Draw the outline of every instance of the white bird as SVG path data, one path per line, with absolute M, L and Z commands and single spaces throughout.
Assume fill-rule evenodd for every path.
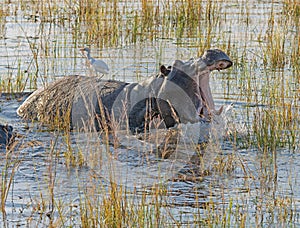
M 95 58 L 91 57 L 90 53 L 90 49 L 86 47 L 86 48 L 79 49 L 83 52 L 87 52 L 87 57 L 90 62 L 90 63 L 96 72 L 96 73 L 107 74 L 109 73 L 109 68 L 107 64 L 102 60 L 98 59 L 93 59 Z

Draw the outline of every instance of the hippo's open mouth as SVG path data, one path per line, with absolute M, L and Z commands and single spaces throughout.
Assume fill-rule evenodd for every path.
M 202 72 L 200 76 L 198 76 L 198 80 L 196 88 L 196 93 L 195 91 L 196 96 L 199 100 L 196 105 L 198 115 L 202 118 L 209 119 L 211 118 L 212 114 L 219 114 L 222 112 L 222 108 L 218 111 L 215 110 L 214 100 L 213 99 L 209 83 L 209 79 L 210 73 L 209 71 L 205 71 L 207 72 Z
M 196 97 L 198 97 L 199 101 L 198 101 L 196 106 L 198 115 L 203 118 L 210 119 L 212 115 L 219 115 L 221 114 L 223 110 L 223 106 L 222 105 L 218 111 L 217 109 L 216 111 L 214 102 L 209 83 L 209 79 L 211 71 L 215 70 L 219 70 L 219 71 L 227 68 L 231 66 L 233 62 L 225 61 L 220 61 L 213 65 L 209 66 L 203 71 L 199 74 L 196 81 L 197 81 L 197 86 Z

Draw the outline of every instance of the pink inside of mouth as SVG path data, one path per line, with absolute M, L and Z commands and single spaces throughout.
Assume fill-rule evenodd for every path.
M 215 112 L 215 106 L 210 87 L 209 82 L 209 80 L 210 70 L 203 72 L 198 76 L 198 80 L 197 85 L 198 83 L 196 94 L 200 101 L 199 103 L 199 107 L 197 107 L 197 111 L 199 115 L 208 118 L 212 115 L 211 114 Z

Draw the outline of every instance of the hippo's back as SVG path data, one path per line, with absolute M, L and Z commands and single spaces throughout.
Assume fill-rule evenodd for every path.
M 81 113 L 81 112 L 85 113 L 84 110 L 73 110 L 74 103 L 82 100 L 85 101 L 87 97 L 101 96 L 108 94 L 112 92 L 125 83 L 121 82 L 102 80 L 98 77 L 70 76 L 58 80 L 52 83 L 45 88 L 41 88 L 32 93 L 17 110 L 18 115 L 27 120 L 37 120 L 45 124 L 54 124 L 54 126 L 61 125 L 67 127 L 72 123 L 72 113 L 76 112 Z M 84 106 L 80 106 L 82 108 L 87 108 Z M 79 107 L 75 105 L 76 109 Z
M 72 100 L 74 96 L 74 90 L 70 88 L 78 87 L 77 86 L 81 78 L 82 77 L 76 76 L 66 77 L 56 81 L 44 88 L 40 88 L 30 95 L 18 109 L 17 112 L 18 115 L 25 119 L 32 120 L 38 120 L 44 122 L 52 122 L 55 117 L 57 113 L 64 115 L 66 114 Z

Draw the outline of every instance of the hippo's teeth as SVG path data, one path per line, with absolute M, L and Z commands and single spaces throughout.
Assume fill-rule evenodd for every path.
M 223 109 L 223 105 L 222 105 L 219 110 L 215 110 L 212 112 L 216 115 L 220 115 L 222 113 Z

